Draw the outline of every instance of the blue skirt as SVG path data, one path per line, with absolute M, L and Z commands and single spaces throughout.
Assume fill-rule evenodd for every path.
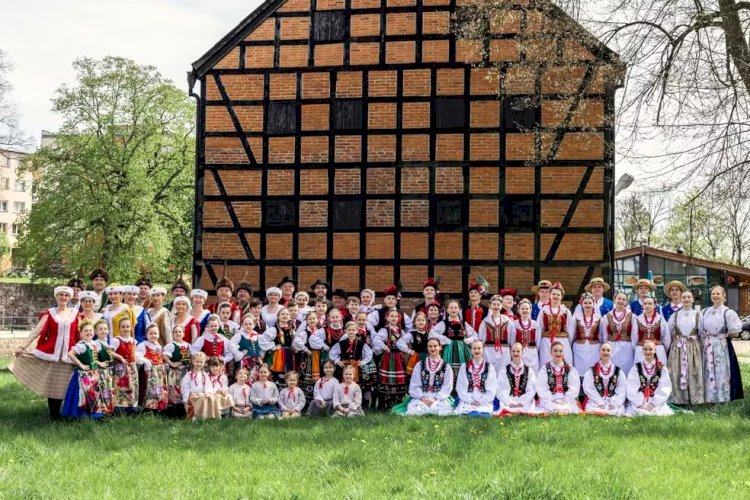
M 727 344 L 730 369 L 730 400 L 740 400 L 744 399 L 744 393 L 743 389 L 740 369 L 737 356 L 733 347 L 731 339 L 727 339 Z
M 253 413 L 252 411 L 253 418 L 257 418 L 263 416 L 271 415 L 280 416 L 280 411 L 277 405 L 273 404 L 267 405 L 259 405 L 253 406 Z
M 61 416 L 69 418 L 88 418 L 101 419 L 104 415 L 101 413 L 92 413 L 88 412 L 85 403 L 82 404 L 80 400 L 80 371 L 76 368 L 69 384 L 63 403 L 61 411 Z

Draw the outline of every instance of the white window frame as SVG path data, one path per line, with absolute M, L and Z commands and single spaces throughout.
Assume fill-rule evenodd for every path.
M 26 209 L 26 203 L 17 201 L 13 203 L 13 209 L 14 213 L 19 214 L 24 213 Z M 22 206 L 20 210 L 18 209 L 19 205 Z
M 4 208 L 0 208 L 0 212 L 7 212 L 8 210 L 8 202 L 5 200 L 0 200 L 0 204 L 4 204 Z

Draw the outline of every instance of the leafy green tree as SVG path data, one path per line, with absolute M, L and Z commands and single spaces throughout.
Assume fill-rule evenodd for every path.
M 6 232 L 0 232 L 0 261 L 4 257 L 10 255 L 11 249 L 10 241 Z
M 74 62 L 77 80 L 74 86 L 61 86 L 53 100 L 53 110 L 62 116 L 63 122 L 53 144 L 32 155 L 26 167 L 38 176 L 38 199 L 22 224 L 17 250 L 20 258 L 28 263 L 40 274 L 62 263 L 68 270 L 89 269 L 103 264 L 117 280 L 133 279 L 142 265 L 156 276 L 174 275 L 174 271 L 189 269 L 192 252 L 192 224 L 194 181 L 194 106 L 185 92 L 178 89 L 152 66 L 142 66 L 123 58 L 107 57 L 100 60 L 85 58 Z

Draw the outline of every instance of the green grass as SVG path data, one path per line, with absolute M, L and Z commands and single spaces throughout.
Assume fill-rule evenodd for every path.
M 43 498 L 80 497 L 84 490 L 89 497 L 211 498 L 412 498 L 416 497 L 469 498 L 750 498 L 750 400 L 688 415 L 649 419 L 609 419 L 593 417 L 484 419 L 458 418 L 407 418 L 374 414 L 358 420 L 232 421 L 188 423 L 149 416 L 93 421 L 51 423 L 46 416 L 46 403 L 18 384 L 0 362 L 0 498 Z M 744 366 L 744 377 L 750 382 L 750 366 Z

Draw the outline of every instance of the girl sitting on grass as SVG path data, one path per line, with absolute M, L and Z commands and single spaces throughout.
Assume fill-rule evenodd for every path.
M 583 381 L 583 389 L 586 395 L 584 410 L 588 413 L 603 415 L 620 416 L 625 416 L 625 405 L 627 389 L 627 375 L 611 361 L 613 348 L 607 341 L 600 345 L 600 360 L 585 373 Z
M 580 392 L 580 376 L 574 367 L 566 362 L 564 355 L 565 347 L 561 342 L 554 342 L 551 347 L 551 360 L 541 367 L 536 382 L 536 391 L 539 397 L 537 408 L 541 412 L 557 414 L 567 414 L 580 413 L 581 410 L 577 399 Z
M 362 393 L 360 388 L 354 381 L 354 366 L 346 366 L 343 371 L 343 383 L 338 386 L 334 392 L 333 399 L 333 406 L 334 410 L 333 417 L 355 417 L 364 416 L 364 412 L 362 408 Z
M 459 399 L 455 412 L 459 415 L 488 416 L 494 411 L 493 405 L 497 390 L 497 379 L 495 370 L 491 364 L 484 359 L 484 343 L 479 340 L 474 340 L 471 345 L 472 359 L 461 365 L 456 382 L 456 389 Z
M 674 413 L 667 404 L 672 388 L 670 376 L 667 368 L 656 356 L 657 344 L 650 340 L 645 340 L 642 346 L 642 351 L 643 360 L 636 362 L 627 377 L 627 397 L 630 404 L 628 416 L 668 416 Z
M 285 379 L 288 386 L 280 391 L 279 400 L 279 405 L 281 412 L 281 418 L 283 419 L 300 417 L 306 403 L 306 399 L 304 393 L 298 386 L 299 377 L 296 371 L 291 371 L 286 374 Z
M 406 415 L 420 416 L 425 415 L 436 415 L 443 416 L 453 413 L 452 401 L 450 397 L 453 386 L 453 372 L 449 365 L 440 357 L 440 341 L 435 338 L 430 338 L 426 345 L 428 356 L 423 360 L 417 362 L 411 377 L 409 389 L 410 400 L 406 411 Z M 419 312 L 415 319 L 415 325 L 424 314 Z
M 307 410 L 307 416 L 311 416 L 330 415 L 333 410 L 332 402 L 334 393 L 340 382 L 334 377 L 335 367 L 334 362 L 329 359 L 323 365 L 323 370 L 324 376 L 318 380 L 314 387 L 313 398 Z
M 260 366 L 258 373 L 260 379 L 252 384 L 250 394 L 250 399 L 253 406 L 252 414 L 254 419 L 277 418 L 280 416 L 280 411 L 278 406 L 279 392 L 275 383 L 269 379 L 270 375 L 270 371 L 267 365 Z
M 500 405 L 500 410 L 496 415 L 501 416 L 510 414 L 527 414 L 536 413 L 534 397 L 536 393 L 536 375 L 533 369 L 523 362 L 524 347 L 522 343 L 516 342 L 510 347 L 510 363 L 497 374 L 498 382 L 497 395 Z M 530 309 L 527 304 L 525 309 Z
M 228 388 L 233 401 L 233 406 L 231 412 L 231 416 L 235 418 L 252 418 L 252 407 L 250 399 L 250 386 L 248 385 L 249 369 L 242 367 L 235 372 L 235 383 Z
M 181 384 L 181 390 L 186 414 L 188 420 L 220 419 L 222 410 L 218 399 L 214 398 L 214 388 L 210 380 L 210 375 L 205 372 L 204 368 L 207 358 L 204 352 L 199 351 L 192 354 L 192 362 L 191 369 L 184 377 Z

